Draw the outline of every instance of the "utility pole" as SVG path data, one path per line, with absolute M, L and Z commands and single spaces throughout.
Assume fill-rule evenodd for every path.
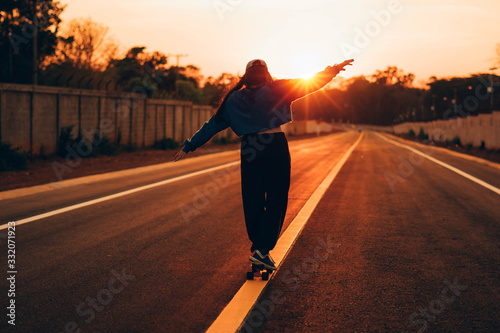
M 189 55 L 187 54 L 170 54 L 166 55 L 167 59 L 170 57 L 176 57 L 176 67 L 179 67 L 179 63 L 180 57 L 186 57 Z
M 178 86 L 177 83 L 178 76 L 179 64 L 180 57 L 186 57 L 189 55 L 187 54 L 170 54 L 166 55 L 168 62 L 168 58 L 174 56 L 172 57 L 176 57 L 176 61 L 175 74 L 175 82 L 176 80 L 175 89 L 175 98 L 178 98 L 179 92 Z

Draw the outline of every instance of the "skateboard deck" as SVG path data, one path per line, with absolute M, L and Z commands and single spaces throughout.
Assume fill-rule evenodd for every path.
M 257 277 L 260 277 L 263 281 L 267 281 L 271 275 L 272 275 L 274 270 L 268 269 L 263 266 L 265 265 L 255 263 L 251 263 L 251 271 L 247 272 L 247 280 L 254 280 L 256 276 Z

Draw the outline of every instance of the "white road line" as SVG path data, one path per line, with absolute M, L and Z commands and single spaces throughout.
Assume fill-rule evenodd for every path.
M 56 215 L 84 207 L 121 197 L 156 187 L 172 183 L 189 178 L 201 175 L 234 166 L 240 163 L 240 161 L 236 161 L 207 169 L 202 170 L 177 177 L 146 185 L 110 195 L 81 203 L 55 210 L 45 213 L 23 219 L 16 222 L 16 226 Z M 0 225 L 0 230 L 7 229 L 9 224 Z
M 278 268 L 280 264 L 284 259 L 293 245 L 319 202 L 351 154 L 363 138 L 363 132 L 354 144 L 349 149 L 317 188 L 279 239 L 275 248 L 272 252 L 272 256 L 275 261 Z M 247 280 L 209 328 L 206 333 L 236 332 L 240 327 L 263 291 L 269 281 L 255 280 Z
M 77 185 L 88 184 L 92 184 L 124 177 L 133 177 L 137 175 L 159 171 L 167 171 L 177 169 L 184 165 L 189 164 L 201 163 L 214 159 L 225 158 L 232 155 L 239 159 L 239 149 L 233 150 L 193 157 L 176 162 L 165 162 L 163 163 L 109 172 L 76 178 L 63 180 L 46 184 L 38 185 L 10 190 L 0 192 L 0 201 L 8 199 L 17 198 L 29 195 L 38 194 L 63 188 L 71 187 Z
M 452 171 L 480 185 L 500 195 L 500 189 L 489 184 L 461 170 L 443 162 L 420 151 L 414 148 L 404 144 L 398 142 L 388 138 L 378 133 L 374 133 L 386 141 L 411 151 L 431 161 Z

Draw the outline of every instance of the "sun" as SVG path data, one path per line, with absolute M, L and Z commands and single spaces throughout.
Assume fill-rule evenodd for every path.
M 290 69 L 290 76 L 294 78 L 301 78 L 308 79 L 321 70 L 320 58 L 319 54 L 314 52 L 308 51 L 301 51 L 301 52 L 294 54 L 287 59 L 287 62 Z

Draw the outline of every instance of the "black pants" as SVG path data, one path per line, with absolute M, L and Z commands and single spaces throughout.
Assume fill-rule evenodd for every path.
M 288 195 L 290 184 L 290 157 L 287 140 L 284 133 L 272 133 L 268 134 L 251 134 L 243 136 L 241 144 L 241 176 L 243 207 L 248 235 L 252 244 L 251 251 L 258 250 L 265 254 L 274 248 L 278 240 L 285 216 L 287 207 Z

